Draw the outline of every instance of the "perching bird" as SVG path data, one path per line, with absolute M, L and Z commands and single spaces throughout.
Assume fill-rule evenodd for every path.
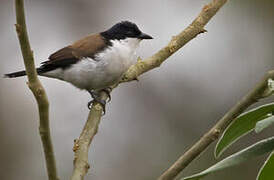
M 42 65 L 36 69 L 38 74 L 39 75 L 47 77 L 54 78 L 68 82 L 80 89 L 87 90 L 91 95 L 94 100 L 89 102 L 88 107 L 95 101 L 101 103 L 105 108 L 106 101 L 101 101 L 98 97 L 98 92 L 104 90 L 118 82 L 122 76 L 135 61 L 135 51 L 142 39 L 152 39 L 152 37 L 140 31 L 136 24 L 128 21 L 123 21 L 116 24 L 109 29 L 100 33 L 90 35 L 82 39 L 77 41 L 72 44 L 61 49 L 49 56 L 48 61 L 42 62 Z M 19 71 L 13 73 L 5 74 L 5 77 L 12 78 L 18 77 L 27 75 L 25 71 Z

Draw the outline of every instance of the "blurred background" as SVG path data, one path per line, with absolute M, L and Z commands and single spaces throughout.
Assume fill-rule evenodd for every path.
M 172 56 L 160 67 L 141 76 L 140 81 L 123 84 L 112 93 L 112 100 L 107 106 L 107 112 L 101 122 L 98 133 L 92 143 L 89 158 L 91 166 L 86 179 L 148 180 L 155 179 L 207 131 L 248 91 L 259 81 L 266 71 L 273 69 L 274 25 L 274 0 L 243 0 L 241 1 L 229 1 L 206 26 L 208 33 L 201 34 Z M 121 20 L 129 20 L 134 22 L 145 32 L 153 36 L 154 40 L 142 42 L 137 54 L 142 58 L 148 57 L 167 44 L 170 39 L 190 24 L 209 0 L 172 0 L 140 0 L 136 1 L 130 0 L 76 0 L 25 0 L 25 6 L 28 31 L 37 66 L 56 50 L 90 33 L 103 31 Z M 16 180 L 47 179 L 42 148 L 38 131 L 38 113 L 34 97 L 26 85 L 26 77 L 15 79 L 0 79 L 0 144 L 0 179 Z M 90 99 L 89 93 L 78 90 L 68 83 L 42 77 L 41 80 L 46 90 L 50 103 L 50 119 L 52 136 L 60 179 L 68 179 L 72 173 L 73 163 L 73 140 L 79 136 L 88 114 L 87 103 Z M 1 43 L 1 59 L 0 74 L 16 71 L 24 68 L 21 53 L 14 26 L 15 22 L 15 13 L 14 2 L 9 0 L 0 0 Z M 242 165 L 208 176 L 206 180 L 254 179 L 264 159 L 258 158 Z M 204 169 L 217 162 L 212 155 L 215 143 L 185 169 L 183 175 L 189 175 Z M 273 133 L 274 128 L 270 129 L 255 137 L 251 134 L 232 146 L 225 155 L 233 153 Z M 252 107 L 274 101 L 273 97 L 261 101 Z

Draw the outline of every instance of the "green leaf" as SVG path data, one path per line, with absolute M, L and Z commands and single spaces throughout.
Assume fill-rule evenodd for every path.
M 242 114 L 236 118 L 232 124 L 231 123 L 224 132 L 222 136 L 220 138 L 215 148 L 215 157 L 218 158 L 229 146 L 235 142 L 240 138 L 249 132 L 253 130 L 257 122 L 270 116 L 267 115 L 273 112 L 274 112 L 274 103 L 270 103 L 272 104 L 267 104 L 251 110 L 247 112 Z
M 256 133 L 260 133 L 260 132 L 274 123 L 274 116 L 270 115 L 272 116 L 270 116 L 267 118 L 260 121 L 256 123 L 255 130 Z
M 274 178 L 274 151 L 269 155 L 269 156 L 260 170 L 257 177 L 257 180 L 273 180 Z
M 197 174 L 183 178 L 182 180 L 198 180 L 207 175 L 214 172 L 222 170 L 229 167 L 237 165 L 245 161 L 250 160 L 250 159 L 264 154 L 270 152 L 274 150 L 274 136 L 260 141 L 236 153 L 226 158 L 212 166 L 205 170 Z

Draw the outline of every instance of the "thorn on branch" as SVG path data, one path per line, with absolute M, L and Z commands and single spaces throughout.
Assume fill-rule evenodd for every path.
M 73 152 L 76 152 L 79 148 L 79 143 L 78 145 L 79 140 L 78 139 L 74 139 L 74 141 Z

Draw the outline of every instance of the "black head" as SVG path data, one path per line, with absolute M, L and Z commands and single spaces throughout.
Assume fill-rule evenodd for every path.
M 153 39 L 152 37 L 146 34 L 141 32 L 137 26 L 137 25 L 131 22 L 127 21 L 123 21 L 121 22 L 116 24 L 106 31 L 102 32 L 101 35 L 107 39 L 115 39 L 119 40 L 127 38 L 131 38 L 146 39 Z

